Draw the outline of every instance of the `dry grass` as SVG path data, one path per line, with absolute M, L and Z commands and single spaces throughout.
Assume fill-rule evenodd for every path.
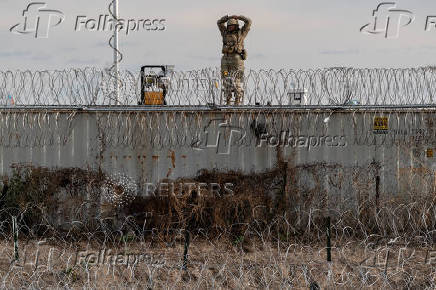
M 149 243 L 132 242 L 120 247 L 95 245 L 91 242 L 58 245 L 40 245 L 38 266 L 35 267 L 34 257 L 36 250 L 36 241 L 28 241 L 26 266 L 23 259 L 10 264 L 13 248 L 4 240 L 0 248 L 3 257 L 0 261 L 1 286 L 7 288 L 44 288 L 48 287 L 87 288 L 141 288 L 202 289 L 215 288 L 236 289 L 245 288 L 260 289 L 298 288 L 307 289 L 314 281 L 323 289 L 362 287 L 373 289 L 387 288 L 432 289 L 436 286 L 436 265 L 425 264 L 425 250 L 420 248 L 408 248 L 409 252 L 415 250 L 414 257 L 405 256 L 398 262 L 399 246 L 389 246 L 393 258 L 385 268 L 383 252 L 378 252 L 379 257 L 376 263 L 372 263 L 372 257 L 378 255 L 375 249 L 365 249 L 361 243 L 357 242 L 333 248 L 333 262 L 329 263 L 325 262 L 325 250 L 322 246 L 298 244 L 280 244 L 257 241 L 252 243 L 248 252 L 242 246 L 226 241 L 207 241 L 199 239 L 193 242 L 190 248 L 190 257 L 187 270 L 181 270 L 183 246 L 181 242 L 165 246 L 154 246 Z M 87 264 L 83 261 L 74 264 L 78 251 L 100 252 L 103 247 L 117 253 L 147 253 L 151 258 L 147 262 L 127 265 Z M 363 263 L 363 258 L 370 258 Z
M 137 196 L 133 202 L 122 205 L 101 202 L 99 188 L 107 178 L 99 173 L 72 169 L 55 172 L 45 169 L 28 169 L 26 173 L 12 178 L 2 195 L 0 231 L 0 288 L 45 288 L 49 287 L 72 288 L 191 288 L 195 289 L 216 288 L 234 289 L 247 288 L 277 289 L 282 288 L 307 288 L 316 284 L 323 288 L 385 288 L 434 289 L 436 285 L 436 236 L 436 206 L 434 193 L 424 193 L 420 196 L 373 200 L 361 198 L 355 208 L 326 210 L 328 196 L 314 192 L 302 192 L 292 185 L 295 168 L 285 169 L 279 166 L 275 171 L 247 176 L 234 172 L 221 173 L 202 171 L 196 178 L 175 180 L 175 184 L 208 182 L 234 184 L 234 194 L 222 191 L 214 195 L 209 192 L 177 190 L 178 194 L 163 192 L 146 198 Z M 95 264 L 76 259 L 79 252 L 97 253 L 104 249 L 119 254 L 147 254 L 145 262 L 126 265 Z M 13 262 L 13 241 L 10 222 L 10 215 L 18 215 L 20 260 Z M 326 262 L 326 215 L 331 217 L 332 247 L 333 262 Z M 184 232 L 191 235 L 187 269 L 183 271 Z M 117 198 L 123 201 L 123 186 L 111 183 Z M 57 214 L 65 219 L 63 223 L 56 222 L 52 217 Z M 36 267 L 34 261 L 37 251 L 39 259 Z M 60 198 L 58 192 L 63 192 L 64 199 Z M 34 193 L 21 196 L 20 192 Z M 46 242 L 37 246 L 40 239 Z

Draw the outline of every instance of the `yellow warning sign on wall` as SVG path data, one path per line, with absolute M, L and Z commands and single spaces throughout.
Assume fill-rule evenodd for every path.
M 373 130 L 374 134 L 388 134 L 389 127 L 388 124 L 388 118 L 386 117 L 374 117 Z

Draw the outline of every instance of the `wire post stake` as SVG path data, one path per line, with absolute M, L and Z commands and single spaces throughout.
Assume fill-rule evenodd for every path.
M 19 258 L 18 245 L 18 231 L 17 220 L 16 216 L 12 216 L 12 227 L 14 242 L 14 259 L 16 262 Z

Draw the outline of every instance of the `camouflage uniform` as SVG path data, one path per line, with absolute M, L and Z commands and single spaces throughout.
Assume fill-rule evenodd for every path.
M 224 16 L 217 23 L 223 39 L 223 46 L 222 50 L 223 56 L 221 62 L 221 72 L 223 81 L 224 93 L 227 105 L 230 105 L 232 97 L 232 92 L 234 92 L 235 98 L 235 105 L 239 105 L 244 95 L 243 83 L 244 77 L 244 61 L 241 55 L 244 50 L 244 41 L 250 29 L 252 23 L 250 19 L 243 16 L 232 16 L 234 17 Z M 245 24 L 242 28 L 232 31 L 228 31 L 227 27 L 231 25 L 238 25 L 238 20 L 242 20 Z M 225 78 L 228 76 L 232 78 L 233 84 Z M 227 22 L 227 26 L 224 24 Z

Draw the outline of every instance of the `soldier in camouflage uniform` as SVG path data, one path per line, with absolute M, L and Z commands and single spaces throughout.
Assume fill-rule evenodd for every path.
M 239 106 L 244 94 L 243 86 L 244 74 L 244 61 L 246 58 L 246 52 L 244 48 L 244 41 L 250 29 L 252 21 L 248 18 L 243 16 L 223 16 L 217 23 L 223 39 L 223 46 L 222 51 L 223 55 L 221 63 L 221 72 L 223 81 L 224 93 L 227 105 L 230 105 L 232 98 L 232 91 L 234 92 L 235 98 L 234 104 Z M 238 20 L 244 21 L 244 26 L 240 29 Z M 228 81 L 228 79 L 233 80 L 233 83 Z M 227 21 L 227 27 L 225 24 Z

